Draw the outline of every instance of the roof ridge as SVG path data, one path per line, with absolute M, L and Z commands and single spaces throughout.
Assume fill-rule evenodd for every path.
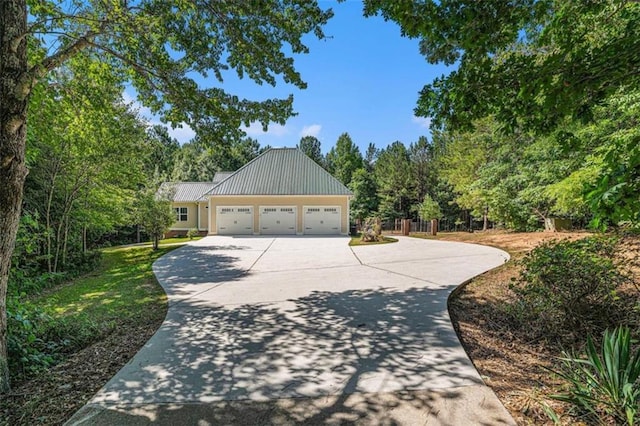
M 297 147 L 288 147 L 284 148 L 270 148 L 223 180 L 204 195 L 216 195 L 227 194 L 246 195 L 250 194 L 257 195 L 301 195 L 305 194 L 322 195 L 354 195 L 351 191 L 341 182 Z M 274 176 L 279 176 L 279 180 L 275 184 L 278 189 L 273 189 L 272 180 Z M 273 169 L 275 165 L 277 170 Z
M 228 176 L 219 182 L 212 188 L 208 191 L 204 193 L 201 197 L 205 195 L 211 195 L 210 193 L 217 187 L 219 186 L 237 174 L 248 166 L 253 163 L 257 160 L 262 157 L 269 152 L 277 148 L 274 148 L 270 147 L 262 153 L 244 165 L 234 172 L 233 172 Z

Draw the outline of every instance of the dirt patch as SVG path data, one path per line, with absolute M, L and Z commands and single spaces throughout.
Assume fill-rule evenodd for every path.
M 510 279 L 518 276 L 519 270 L 517 263 L 512 261 L 474 279 L 449 300 L 449 308 L 453 324 L 467 353 L 485 381 L 493 390 L 512 415 L 518 424 L 527 425 L 554 424 L 544 412 L 542 403 L 550 405 L 561 416 L 566 424 L 581 424 L 580 420 L 568 416 L 567 407 L 548 399 L 546 395 L 557 391 L 560 382 L 546 370 L 561 353 L 559 348 L 550 348 L 536 341 L 524 341 L 509 331 L 511 327 L 505 323 L 502 307 L 513 299 L 514 295 L 509 288 Z M 528 233 L 478 232 L 473 234 L 465 233 L 439 234 L 438 239 L 491 245 L 508 251 L 514 259 L 518 259 L 544 241 L 552 239 L 577 239 L 587 237 L 588 233 Z M 637 259 L 640 238 L 626 238 L 622 255 L 628 258 Z M 638 288 L 625 288 L 625 292 L 635 292 L 633 296 L 638 297 Z M 632 272 L 636 277 L 640 277 L 640 269 L 633 265 Z
M 520 233 L 504 231 L 488 231 L 484 232 L 475 232 L 471 233 L 467 232 L 440 233 L 436 236 L 432 236 L 428 234 L 411 234 L 415 236 L 422 238 L 464 242 L 473 243 L 497 247 L 509 252 L 513 256 L 518 257 L 531 250 L 542 242 L 552 240 L 561 240 L 568 239 L 573 240 L 586 237 L 592 234 L 585 232 L 540 232 Z

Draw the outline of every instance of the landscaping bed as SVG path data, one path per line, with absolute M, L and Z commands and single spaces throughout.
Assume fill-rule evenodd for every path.
M 562 348 L 558 345 L 551 345 L 541 340 L 527 339 L 525 333 L 505 315 L 505 307 L 514 302 L 515 294 L 509 285 L 518 277 L 521 267 L 517 261 L 535 247 L 551 239 L 579 239 L 590 235 L 585 233 L 522 233 L 479 232 L 475 233 L 444 233 L 437 235 L 437 239 L 484 244 L 501 248 L 511 253 L 512 261 L 474 279 L 452 297 L 449 302 L 449 309 L 453 323 L 465 349 L 487 385 L 491 387 L 518 423 L 524 425 L 554 424 L 543 408 L 546 404 L 559 415 L 561 424 L 590 424 L 584 418 L 575 416 L 568 405 L 550 399 L 548 395 L 561 391 L 563 382 L 547 369 L 557 370 L 560 364 L 558 357 L 562 356 Z M 623 249 L 617 257 L 637 258 L 640 241 L 639 237 L 625 237 L 622 242 Z M 620 289 L 619 296 L 633 302 L 640 300 L 638 286 L 628 285 Z M 639 271 L 636 265 L 631 271 L 638 282 Z

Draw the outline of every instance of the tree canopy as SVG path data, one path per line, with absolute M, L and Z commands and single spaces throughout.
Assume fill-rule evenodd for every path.
M 301 150 L 309 157 L 313 160 L 318 164 L 324 167 L 324 158 L 321 151 L 321 143 L 316 137 L 312 136 L 303 136 L 300 140 L 298 147 Z
M 365 15 L 379 14 L 400 24 L 404 36 L 420 39 L 420 50 L 429 62 L 457 65 L 457 69 L 424 86 L 415 112 L 419 115 L 432 118 L 435 125 L 455 128 L 468 127 L 475 120 L 492 114 L 501 122 L 512 128 L 519 124 L 529 128 L 544 131 L 552 130 L 566 117 L 590 121 L 594 109 L 623 86 L 634 87 L 640 82 L 640 24 L 640 4 L 632 0 L 579 1 L 551 0 L 484 1 L 436 0 L 419 1 L 365 0 Z

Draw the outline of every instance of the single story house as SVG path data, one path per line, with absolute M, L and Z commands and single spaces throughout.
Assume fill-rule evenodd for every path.
M 172 206 L 176 215 L 176 220 L 167 236 L 184 235 L 189 229 L 197 229 L 202 235 L 317 235 L 322 234 L 346 235 L 349 231 L 349 202 L 353 193 L 334 177 L 297 148 L 280 148 L 268 150 L 235 172 L 217 172 L 212 182 L 179 182 L 162 184 L 173 188 Z

